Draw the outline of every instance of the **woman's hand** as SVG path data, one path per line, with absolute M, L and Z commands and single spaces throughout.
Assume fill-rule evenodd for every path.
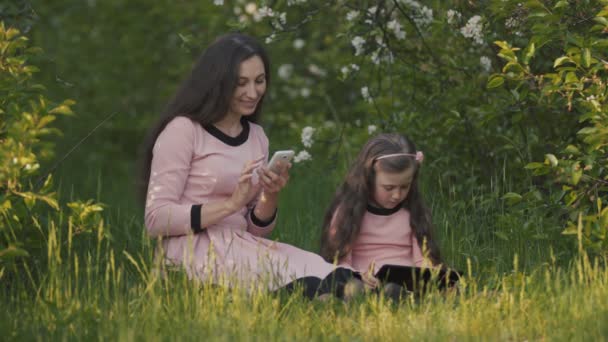
M 377 288 L 379 286 L 380 282 L 377 278 L 373 276 L 371 272 L 364 272 L 360 275 L 362 276 L 362 280 L 364 284 L 365 288 L 369 290 Z
M 280 160 L 277 164 L 277 168 L 276 171 L 269 169 L 265 166 L 260 167 L 257 171 L 259 178 L 261 186 L 266 194 L 276 194 L 281 191 L 281 189 L 285 187 L 289 179 L 289 170 L 291 167 L 291 163 L 285 163 Z
M 256 168 L 260 167 L 263 157 L 257 158 L 259 159 L 249 161 L 244 167 L 239 178 L 237 186 L 228 202 L 229 207 L 231 211 L 235 212 L 244 207 L 257 195 L 261 187 L 261 181 L 254 185 L 252 181 L 253 173 Z

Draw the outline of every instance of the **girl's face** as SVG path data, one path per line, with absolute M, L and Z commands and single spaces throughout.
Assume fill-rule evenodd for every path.
M 240 63 L 238 82 L 230 104 L 229 115 L 247 116 L 254 113 L 260 100 L 266 92 L 266 77 L 264 65 L 262 59 L 256 55 Z
M 411 185 L 414 176 L 415 168 L 411 167 L 401 172 L 385 172 L 378 168 L 378 164 L 374 166 L 376 174 L 375 180 L 373 188 L 372 202 L 371 204 L 380 208 L 390 209 L 394 208 L 404 200 L 405 200 L 410 190 Z

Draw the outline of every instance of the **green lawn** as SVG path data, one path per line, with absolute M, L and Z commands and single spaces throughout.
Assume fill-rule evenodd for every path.
M 450 193 L 439 188 L 427 200 L 434 209 L 437 228 L 446 261 L 467 273 L 458 294 L 431 293 L 419 301 L 407 300 L 397 306 L 375 295 L 368 295 L 349 303 L 333 300 L 328 302 L 308 301 L 297 295 L 273 294 L 216 288 L 188 280 L 180 271 L 160 278 L 153 257 L 154 241 L 147 239 L 138 214 L 127 215 L 116 207 L 107 206 L 105 230 L 72 248 L 57 245 L 62 235 L 51 227 L 48 239 L 49 265 L 43 265 L 18 279 L 8 280 L 2 291 L 2 313 L 0 327 L 6 340 L 84 340 L 89 338 L 108 340 L 266 340 L 470 340 L 604 340 L 608 335 L 608 274 L 605 268 L 582 257 L 566 259 L 553 252 L 547 241 L 533 240 L 523 243 L 529 231 L 513 228 L 513 235 L 507 240 L 496 238 L 492 232 L 502 228 L 492 222 L 505 213 L 500 205 L 477 203 L 473 193 L 468 205 L 457 207 L 446 206 Z M 311 177 L 302 176 L 304 171 L 294 172 L 291 183 L 282 198 L 280 221 L 272 237 L 313 251 L 318 247 L 319 227 L 324 208 L 335 186 L 329 178 L 319 177 L 309 170 Z

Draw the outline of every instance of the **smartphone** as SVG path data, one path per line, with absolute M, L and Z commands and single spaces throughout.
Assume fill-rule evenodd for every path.
M 293 158 L 295 154 L 296 153 L 292 150 L 283 150 L 279 151 L 276 151 L 270 160 L 268 164 L 268 168 L 276 172 L 277 170 L 277 162 L 280 161 L 284 163 L 289 163 Z

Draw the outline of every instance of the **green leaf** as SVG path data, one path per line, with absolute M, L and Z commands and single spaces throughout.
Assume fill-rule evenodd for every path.
M 571 175 L 571 181 L 573 185 L 577 185 L 582 177 L 583 171 L 582 169 L 573 169 Z
M 502 240 L 507 241 L 509 240 L 509 238 L 506 233 L 505 233 L 501 231 L 495 231 L 494 234 L 499 238 Z
M 608 26 L 608 20 L 607 18 L 598 16 L 598 17 L 593 18 L 594 21 L 601 24 L 605 26 Z
M 50 114 L 55 114 L 72 115 L 73 113 L 70 107 L 64 104 L 63 104 L 54 108 L 49 111 Z
M 536 162 L 532 162 L 525 165 L 524 169 L 536 169 L 541 168 L 546 166 L 542 163 Z
M 41 128 L 47 125 L 52 122 L 56 119 L 56 117 L 52 115 L 44 115 L 39 121 L 37 125 L 37 128 Z
M 564 151 L 565 153 L 574 154 L 580 154 L 580 150 L 576 146 L 572 145 L 568 145 Z
M 590 66 L 591 60 L 591 54 L 590 49 L 586 48 L 584 48 L 582 52 L 582 62 L 583 66 L 588 68 Z
M 557 58 L 554 63 L 554 66 L 552 67 L 556 68 L 564 63 L 568 62 L 572 63 L 572 59 L 566 56 L 562 56 L 562 57 Z
M 567 7 L 568 5 L 568 1 L 564 0 L 561 0 L 556 3 L 556 5 L 552 8 L 557 9 L 563 7 Z
M 507 201 L 507 202 L 509 205 L 513 205 L 520 202 L 522 200 L 522 196 L 520 194 L 512 192 L 509 192 L 507 193 L 501 197 L 501 199 Z
M 25 257 L 29 256 L 28 252 L 25 250 L 14 246 L 10 246 L 2 250 L 0 250 L 0 260 L 4 260 L 11 259 L 19 257 Z
M 545 157 L 546 163 L 552 166 L 552 167 L 556 167 L 558 165 L 558 161 L 554 154 L 546 154 Z
M 577 132 L 577 134 L 581 134 L 586 135 L 596 133 L 598 129 L 597 127 L 585 127 L 583 128 Z
M 533 41 L 529 46 L 528 45 L 527 51 L 524 57 L 524 63 L 529 63 L 529 62 L 534 55 L 536 50 L 535 49 L 535 45 Z
M 543 11 L 544 12 L 535 12 L 531 13 L 528 17 L 530 18 L 537 17 L 542 18 L 548 15 L 548 13 Z
M 579 80 L 575 73 L 573 72 L 569 72 L 566 74 L 565 83 L 565 84 L 574 83 L 578 82 Z
M 576 226 L 575 226 L 571 224 L 565 229 L 561 232 L 561 234 L 566 235 L 576 235 L 578 231 Z
M 57 210 L 59 210 L 59 206 L 57 201 L 56 199 L 49 196 L 38 196 L 38 198 L 46 203 L 54 209 Z
M 487 84 L 487 88 L 489 89 L 494 88 L 501 86 L 504 82 L 504 77 L 503 77 L 499 75 L 492 75 L 489 80 Z
M 508 43 L 509 42 L 503 41 L 494 41 L 494 44 L 498 46 L 502 49 L 506 50 L 510 50 L 511 48 Z

